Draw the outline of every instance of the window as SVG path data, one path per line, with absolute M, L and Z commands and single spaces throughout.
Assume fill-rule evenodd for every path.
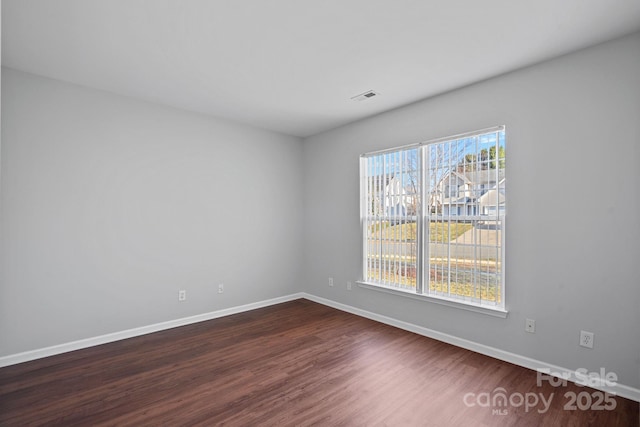
M 444 138 L 415 145 L 366 154 L 361 157 L 361 219 L 363 230 L 363 280 L 364 284 L 476 307 L 504 310 L 504 229 L 506 208 L 505 185 L 505 129 L 500 127 Z

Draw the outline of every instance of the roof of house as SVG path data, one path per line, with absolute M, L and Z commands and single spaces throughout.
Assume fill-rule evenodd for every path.
M 462 171 L 452 171 L 451 173 L 444 176 L 441 181 L 445 180 L 451 175 L 456 175 L 466 183 L 473 184 L 483 184 L 481 183 L 491 184 L 504 179 L 505 177 L 505 169 L 504 168 L 500 169 L 493 169 L 470 171 L 460 172 Z M 496 171 L 497 173 L 497 181 L 496 178 Z

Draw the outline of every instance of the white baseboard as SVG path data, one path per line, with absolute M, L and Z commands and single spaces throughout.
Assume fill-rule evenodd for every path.
M 154 324 L 99 336 L 34 350 L 6 356 L 0 358 L 0 367 L 8 366 L 81 349 L 143 335 L 164 330 L 222 317 L 272 305 L 297 299 L 304 298 L 304 293 L 297 293 L 285 296 L 216 311 Z
M 551 375 L 567 379 L 575 383 L 580 380 L 576 375 L 575 371 L 488 346 L 420 326 L 344 304 L 306 293 L 302 293 L 304 298 L 318 303 L 376 321 L 450 344 L 533 370 L 548 369 Z M 589 386 L 596 389 L 632 400 L 640 402 L 640 389 L 620 384 L 613 386 Z
M 156 332 L 252 310 L 280 303 L 302 298 L 353 314 L 444 342 L 501 360 L 534 370 L 547 369 L 557 376 L 563 376 L 575 383 L 578 379 L 575 371 L 481 344 L 396 319 L 371 312 L 310 294 L 302 292 L 285 296 L 202 314 L 94 337 L 12 355 L 0 357 L 0 367 L 8 366 L 59 354 Z M 617 384 L 613 387 L 603 386 L 594 386 L 593 388 L 640 402 L 640 390 L 623 384 Z

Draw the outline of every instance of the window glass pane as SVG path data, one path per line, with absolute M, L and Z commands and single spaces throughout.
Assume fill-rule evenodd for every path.
M 504 130 L 431 144 L 425 148 L 427 155 L 427 181 L 429 198 L 427 239 L 424 243 L 425 262 L 427 271 L 424 280 L 429 283 L 424 290 L 425 294 L 439 296 L 476 303 L 502 306 L 502 217 L 505 212 L 505 161 Z
M 416 229 L 416 217 L 420 203 L 419 182 L 419 152 L 417 148 L 375 155 L 365 158 L 363 178 L 365 182 L 366 197 L 363 222 L 365 230 L 365 277 L 367 281 L 404 289 L 415 289 L 417 273 L 416 260 L 417 248 Z

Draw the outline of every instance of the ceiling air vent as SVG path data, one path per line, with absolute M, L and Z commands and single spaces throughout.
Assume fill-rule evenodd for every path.
M 363 101 L 367 99 L 372 98 L 379 95 L 378 93 L 373 91 L 372 89 L 361 94 L 355 96 L 351 98 L 352 100 L 357 101 Z

